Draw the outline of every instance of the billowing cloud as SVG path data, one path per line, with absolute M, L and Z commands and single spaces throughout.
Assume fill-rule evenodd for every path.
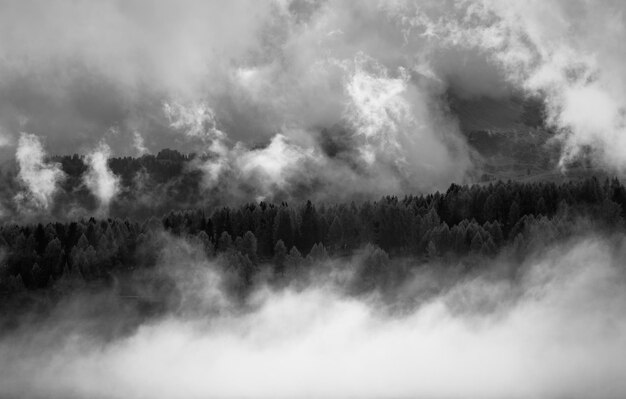
M 309 167 L 321 163 L 318 153 L 288 143 L 283 135 L 276 135 L 266 147 L 252 150 L 236 149 L 235 152 L 241 152 L 241 155 L 235 157 L 238 169 L 243 176 L 248 181 L 255 181 L 261 199 L 272 195 L 277 189 L 284 190 L 289 183 L 289 178 L 295 176 L 300 176 L 303 172 L 300 168 L 305 163 L 309 163 Z
M 369 165 L 384 163 L 392 166 L 398 171 L 394 174 L 398 179 L 414 180 L 418 182 L 417 189 L 425 186 L 436 187 L 439 181 L 462 181 L 464 172 L 471 166 L 466 145 L 457 135 L 457 125 L 449 120 L 442 109 L 428 97 L 436 90 L 427 82 L 417 77 L 412 80 L 405 68 L 398 68 L 397 77 L 391 77 L 386 69 L 375 62 L 358 59 L 354 70 L 345 88 L 350 100 L 345 111 L 346 120 L 352 125 L 357 139 L 354 143 L 362 158 Z M 401 189 L 407 190 L 415 187 L 402 183 Z
M 58 184 L 65 176 L 59 164 L 50 162 L 46 159 L 47 155 L 39 138 L 35 135 L 21 132 L 16 153 L 16 159 L 19 167 L 17 178 L 24 189 L 15 196 L 15 200 L 20 210 L 28 212 L 31 211 L 45 211 L 52 205 L 54 195 L 58 188 Z
M 98 199 L 99 205 L 99 212 L 106 213 L 112 200 L 119 191 L 119 177 L 112 172 L 108 165 L 108 160 L 111 154 L 110 148 L 106 143 L 101 142 L 98 147 L 88 154 L 85 159 L 88 169 L 83 178 L 85 184 L 92 193 Z

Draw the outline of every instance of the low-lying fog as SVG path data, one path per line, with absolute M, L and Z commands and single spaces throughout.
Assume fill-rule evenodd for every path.
M 578 239 L 528 258 L 511 273 L 499 273 L 499 269 L 511 269 L 510 262 L 503 258 L 483 267 L 484 272 L 438 275 L 435 265 L 417 267 L 414 279 L 398 287 L 399 301 L 411 302 L 410 297 L 425 298 L 409 309 L 391 311 L 380 295 L 348 295 L 341 287 L 342 276 L 327 276 L 304 287 L 273 289 L 261 284 L 242 307 L 221 292 L 217 268 L 210 262 L 197 257 L 186 243 L 174 241 L 163 253 L 160 268 L 171 270 L 182 296 L 163 315 L 149 318 L 124 332 L 113 328 L 105 294 L 85 294 L 61 301 L 44 321 L 31 320 L 3 335 L 0 341 L 0 397 L 37 398 L 361 398 L 623 398 L 626 394 L 626 274 L 623 260 L 626 252 L 625 237 Z M 347 260 L 334 268 L 349 268 Z M 97 331 L 115 331 L 105 337 Z M 437 294 L 422 295 L 426 289 Z

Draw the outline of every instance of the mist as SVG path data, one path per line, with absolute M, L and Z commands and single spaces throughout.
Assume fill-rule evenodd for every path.
M 626 269 L 626 187 L 622 184 L 626 165 L 626 3 L 615 0 L 384 0 L 372 1 L 328 0 L 98 0 L 0 0 L 0 397 L 16 398 L 621 398 L 626 397 Z
M 155 317 L 133 321 L 131 330 L 114 328 L 125 313 L 119 304 L 115 323 L 106 317 L 112 298 L 91 293 L 68 299 L 41 321 L 25 318 L 27 324 L 2 335 L 0 346 L 3 364 L 0 374 L 0 395 L 7 397 L 98 397 L 105 398 L 166 397 L 329 397 L 442 397 L 583 398 L 619 398 L 625 394 L 623 355 L 626 345 L 626 275 L 621 259 L 626 249 L 623 236 L 605 238 L 578 238 L 530 255 L 509 274 L 511 262 L 503 255 L 471 274 L 441 273 L 442 267 L 424 264 L 396 291 L 402 293 L 391 304 L 375 292 L 356 296 L 345 290 L 345 282 L 360 260 L 330 260 L 343 276 L 318 274 L 309 284 L 275 288 L 261 283 L 242 306 L 225 294 L 216 261 L 206 261 L 189 242 L 171 239 L 159 258 L 183 295 L 167 305 L 167 310 Z M 393 310 L 396 303 L 413 303 Z M 138 316 L 127 313 L 129 321 Z
M 106 215 L 111 201 L 119 190 L 119 178 L 114 175 L 108 166 L 107 162 L 110 155 L 110 147 L 102 141 L 95 150 L 87 155 L 86 160 L 89 168 L 87 173 L 84 176 L 84 182 L 90 191 L 95 195 L 99 202 L 98 212 L 102 215 Z
M 27 213 L 31 212 L 46 211 L 51 205 L 53 201 L 53 197 L 58 188 L 57 184 L 64 179 L 64 174 L 59 165 L 46 160 L 47 155 L 39 138 L 33 134 L 21 133 L 19 141 L 16 156 L 19 168 L 17 178 L 23 189 L 16 194 L 14 199 L 19 209 Z

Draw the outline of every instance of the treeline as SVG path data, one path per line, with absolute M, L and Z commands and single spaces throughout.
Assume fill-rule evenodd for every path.
M 111 217 L 128 218 L 147 218 L 154 215 L 160 215 L 173 209 L 187 209 L 208 203 L 207 191 L 203 186 L 203 172 L 194 162 L 201 163 L 206 156 L 201 157 L 194 154 L 183 154 L 175 150 L 165 149 L 155 155 L 147 154 L 140 157 L 118 157 L 108 159 L 108 166 L 113 174 L 119 179 L 119 191 L 109 206 L 108 213 Z M 67 220 L 66 215 L 93 215 L 99 207 L 97 199 L 84 183 L 84 176 L 89 170 L 84 156 L 75 155 L 53 156 L 49 161 L 58 164 L 65 175 L 58 187 L 53 204 L 47 209 L 47 213 L 56 219 Z M 14 197 L 22 188 L 18 182 L 16 170 L 8 169 L 0 172 L 0 204 L 3 209 L 17 215 Z M 221 199 L 215 194 L 216 202 Z
M 292 275 L 318 260 L 350 255 L 367 245 L 369 249 L 365 274 L 371 279 L 385 278 L 386 266 L 392 258 L 456 258 L 470 256 L 493 256 L 506 247 L 515 255 L 578 232 L 580 220 L 592 221 L 594 228 L 618 229 L 622 227 L 626 210 L 626 189 L 617 179 L 601 181 L 591 178 L 583 181 L 560 184 L 503 182 L 488 185 L 452 186 L 444 193 L 402 197 L 388 196 L 376 201 L 335 204 L 314 204 L 309 201 L 295 206 L 289 204 L 253 203 L 234 208 L 222 207 L 209 213 L 201 210 L 174 211 L 159 219 L 153 217 L 143 221 L 115 218 L 31 225 L 5 225 L 0 228 L 0 292 L 7 292 L 48 287 L 57 281 L 70 279 L 89 280 L 106 279 L 117 272 L 148 268 L 156 264 L 165 239 L 164 231 L 175 237 L 182 237 L 198 245 L 208 257 L 218 257 L 234 277 L 239 288 L 249 286 L 259 272 L 265 272 L 275 276 Z
M 109 214 L 116 218 L 139 217 L 146 218 L 156 214 L 162 214 L 172 209 L 183 209 L 196 206 L 206 200 L 202 186 L 202 173 L 199 168 L 190 167 L 190 163 L 200 159 L 194 154 L 183 154 L 175 150 L 165 149 L 155 155 L 147 154 L 140 157 L 116 157 L 108 159 L 108 165 L 112 173 L 119 178 L 120 191 L 111 204 Z M 75 202 L 85 209 L 92 211 L 97 208 L 96 199 L 86 188 L 82 181 L 83 176 L 87 169 L 84 158 L 76 154 L 69 156 L 55 156 L 52 160 L 59 163 L 67 178 L 62 185 L 62 191 L 57 203 L 62 205 L 56 210 L 58 214 L 62 214 L 64 201 Z M 144 200 L 147 195 L 149 201 Z

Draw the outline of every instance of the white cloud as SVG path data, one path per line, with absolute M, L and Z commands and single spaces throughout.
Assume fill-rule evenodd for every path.
M 443 43 L 484 53 L 516 89 L 545 95 L 548 105 L 549 121 L 562 130 L 562 138 L 566 146 L 564 158 L 574 155 L 584 146 L 590 146 L 598 151 L 600 162 L 620 172 L 626 171 L 626 118 L 626 80 L 622 73 L 626 60 L 621 44 L 626 38 L 626 24 L 621 16 L 626 12 L 623 2 L 611 1 L 598 3 L 582 1 L 490 1 L 457 1 L 450 10 L 442 8 L 436 18 L 424 18 L 420 13 L 412 20 L 414 25 L 427 27 L 438 34 L 434 45 Z
M 621 2 L 551 1 L 412 1 L 350 2 L 330 0 L 322 2 L 273 1 L 267 2 L 156 2 L 147 12 L 140 1 L 123 5 L 107 1 L 86 5 L 63 0 L 53 7 L 38 0 L 5 5 L 0 18 L 4 40 L 0 50 L 4 60 L 0 71 L 7 93 L 21 93 L 0 100 L 0 116 L 10 133 L 19 116 L 28 116 L 28 129 L 49 126 L 57 152 L 67 148 L 58 141 L 94 145 L 101 140 L 102 126 L 120 126 L 119 138 L 109 141 L 115 153 L 132 150 L 138 127 L 151 146 L 174 147 L 200 152 L 199 141 L 223 161 L 225 153 L 239 142 L 248 147 L 271 142 L 278 133 L 309 151 L 316 151 L 316 134 L 321 128 L 351 122 L 364 137 L 352 143 L 373 176 L 394 180 L 399 192 L 442 188 L 453 181 L 462 181 L 471 167 L 468 151 L 444 102 L 446 89 L 465 97 L 481 96 L 502 97 L 516 91 L 546 95 L 550 120 L 562 129 L 567 155 L 592 144 L 606 164 L 619 170 L 626 167 L 625 113 L 626 105 L 623 46 L 626 30 L 621 16 L 626 10 Z M 209 168 L 209 180 L 216 181 L 225 162 L 219 161 Z M 290 132 L 308 132 L 308 140 L 300 140 Z M 171 130 L 184 132 L 185 136 L 173 138 Z
M 40 139 L 35 135 L 21 132 L 16 152 L 16 159 L 19 167 L 17 178 L 25 190 L 20 192 L 15 196 L 15 200 L 22 211 L 32 211 L 47 210 L 52 204 L 54 195 L 58 188 L 58 183 L 62 181 L 65 176 L 59 164 L 46 161 L 46 154 Z
M 323 167 L 324 162 L 320 155 L 311 149 L 306 149 L 289 142 L 282 134 L 277 134 L 265 148 L 248 150 L 241 146 L 235 149 L 235 156 L 237 168 L 245 181 L 253 183 L 257 188 L 257 199 L 265 199 L 278 189 L 285 190 L 290 183 L 289 178 L 295 179 L 304 174 L 303 168 L 312 166 Z
M 150 152 L 149 151 L 146 147 L 143 136 L 137 131 L 133 131 L 133 145 L 136 151 L 138 156 L 142 156 Z
M 131 2 L 124 6 L 106 1 L 93 5 L 78 5 L 68 1 L 51 7 L 45 2 L 34 1 L 18 5 L 6 5 L 2 17 L 6 38 L 0 52 L 9 61 L 0 72 L 27 99 L 17 104 L 12 96 L 8 100 L 7 112 L 14 108 L 29 117 L 29 126 L 64 127 L 54 134 L 59 143 L 75 138 L 72 145 L 92 146 L 102 139 L 100 133 L 109 126 L 118 126 L 120 133 L 114 140 L 108 140 L 115 153 L 129 154 L 129 149 L 137 148 L 135 130 L 140 130 L 151 146 L 182 148 L 186 151 L 210 151 L 224 157 L 225 149 L 240 142 L 247 147 L 270 142 L 280 133 L 309 153 L 316 150 L 316 136 L 320 129 L 344 122 L 349 104 L 363 106 L 360 118 L 382 118 L 392 104 L 380 105 L 377 116 L 369 114 L 380 100 L 377 94 L 359 93 L 357 80 L 373 89 L 372 82 L 395 84 L 403 93 L 393 93 L 387 100 L 405 108 L 402 120 L 417 119 L 422 129 L 417 135 L 425 150 L 415 156 L 409 153 L 414 147 L 403 148 L 394 137 L 413 134 L 415 125 L 396 121 L 392 132 L 380 125 L 375 136 L 387 139 L 355 142 L 357 152 L 368 155 L 371 178 L 386 176 L 411 190 L 446 186 L 450 181 L 462 179 L 470 166 L 459 142 L 450 138 L 457 130 L 448 122 L 440 129 L 441 112 L 432 112 L 440 91 L 416 85 L 410 75 L 422 50 L 417 44 L 405 48 L 401 40 L 403 26 L 390 16 L 388 4 L 338 2 L 302 3 L 286 1 L 255 2 L 237 1 L 224 5 L 217 2 L 158 2 L 147 12 L 140 2 Z M 395 154 L 406 171 L 400 172 L 394 162 L 373 163 L 376 154 L 382 154 L 391 147 L 395 147 Z M 380 66 L 374 70 L 356 71 L 360 57 Z M 223 162 L 217 161 L 208 170 L 208 180 L 215 181 Z M 439 163 L 432 159 L 405 163 L 404 158 L 423 158 L 429 151 L 441 158 Z M 308 139 L 292 136 L 290 132 L 308 132 Z M 170 130 L 185 132 L 183 137 L 168 135 Z M 413 90 L 424 91 L 423 96 L 406 95 Z M 40 76 L 46 83 L 37 85 L 33 76 Z M 414 115 L 415 110 L 424 108 L 430 111 Z M 197 146 L 198 141 L 204 141 L 204 149 Z M 434 172 L 442 165 L 446 165 L 441 172 Z M 66 71 L 59 78 L 57 70 Z M 360 134 L 368 129 L 362 124 Z M 23 26 L 36 27 L 25 31 Z
M 84 183 L 97 198 L 99 202 L 99 212 L 106 214 L 112 200 L 119 191 L 119 177 L 112 173 L 108 165 L 108 160 L 111 154 L 109 146 L 105 143 L 101 142 L 98 147 L 84 157 L 88 167 L 88 169 L 83 178 Z

